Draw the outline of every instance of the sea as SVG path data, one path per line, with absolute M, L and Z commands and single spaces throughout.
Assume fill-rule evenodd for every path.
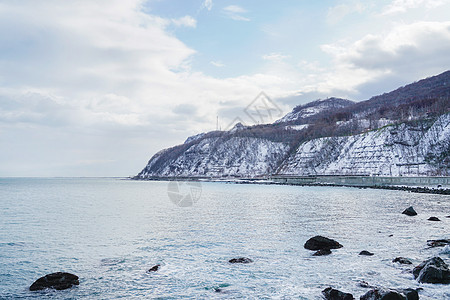
M 417 283 L 411 272 L 413 266 L 433 256 L 439 256 L 450 263 L 450 248 L 429 248 L 426 240 L 450 237 L 450 196 L 383 190 L 340 187 L 318 187 L 200 182 L 135 181 L 122 178 L 0 178 L 0 299 L 322 299 L 321 291 L 329 286 L 354 295 L 357 299 L 369 290 L 360 286 L 360 281 L 387 288 L 420 288 L 420 299 L 450 299 L 450 285 Z M 29 286 L 39 277 L 58 271 L 69 272 L 79 276 L 80 285 L 66 290 L 29 291 Z M 338 240 L 344 247 L 327 256 L 312 256 L 313 252 L 305 249 L 303 244 L 314 235 L 321 235 Z M 229 259 L 248 256 L 254 262 L 247 264 L 230 264 Z M 400 265 L 391 261 L 400 256 L 410 259 L 414 265 Z M 402 214 L 403 210 L 412 205 L 419 215 L 412 217 Z M 361 250 L 373 252 L 373 256 L 358 256 Z M 160 269 L 154 273 L 147 270 L 159 263 Z M 430 216 L 437 216 L 441 222 L 427 221 Z

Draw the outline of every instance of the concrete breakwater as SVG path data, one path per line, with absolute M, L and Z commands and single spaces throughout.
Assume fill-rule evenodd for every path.
M 417 177 L 393 177 L 371 176 L 294 176 L 276 175 L 271 177 L 271 180 L 276 183 L 283 184 L 296 184 L 300 185 L 317 184 L 344 185 L 342 186 L 381 186 L 379 187 L 388 186 L 413 186 L 438 188 L 450 188 L 450 176 Z

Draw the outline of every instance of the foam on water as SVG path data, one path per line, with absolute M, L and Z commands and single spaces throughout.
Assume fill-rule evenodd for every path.
M 364 190 L 349 188 L 252 185 L 239 185 L 219 183 L 202 183 L 201 198 L 191 207 L 178 207 L 168 198 L 166 182 L 145 182 L 114 179 L 0 179 L 0 298 L 35 299 L 45 297 L 55 299 L 137 299 L 147 297 L 166 299 L 184 298 L 197 299 L 234 298 L 291 299 L 321 299 L 321 290 L 329 286 L 354 294 L 357 298 L 368 290 L 357 285 L 362 279 L 372 285 L 394 288 L 423 288 L 420 294 L 421 299 L 450 299 L 449 285 L 417 284 L 411 273 L 413 266 L 430 257 L 437 255 L 449 262 L 448 248 L 428 248 L 425 242 L 429 239 L 449 238 L 450 219 L 444 217 L 450 213 L 449 196 L 421 194 L 384 190 Z M 80 285 L 65 291 L 29 292 L 28 288 L 34 280 L 46 274 L 59 271 L 72 272 L 80 277 Z M 312 257 L 312 252 L 302 248 L 305 241 L 316 233 L 337 239 L 344 247 L 333 251 L 330 256 Z M 254 262 L 250 264 L 229 264 L 228 260 L 235 257 L 250 257 Z M 413 261 L 413 265 L 392 264 L 392 259 L 400 255 Z M 420 215 L 411 218 L 400 213 L 411 204 Z M 374 256 L 358 256 L 361 249 L 373 252 Z M 149 268 L 157 264 L 162 266 L 157 272 L 146 272 Z M 442 222 L 426 221 L 429 216 L 438 216 Z

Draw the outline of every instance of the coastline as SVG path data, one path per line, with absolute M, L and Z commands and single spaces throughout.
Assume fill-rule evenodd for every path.
M 350 187 L 362 189 L 380 189 L 406 191 L 416 193 L 438 194 L 443 195 L 450 195 L 450 189 L 447 184 L 443 185 L 438 183 L 433 186 L 421 184 L 425 181 L 450 182 L 450 177 L 380 177 L 358 176 L 326 176 L 304 177 L 274 177 L 244 178 L 223 178 L 195 177 L 182 176 L 178 177 L 153 177 L 144 179 L 130 176 L 129 180 L 156 181 L 190 181 L 213 182 L 219 182 L 239 184 L 253 184 L 276 185 L 309 186 L 338 187 Z M 398 180 L 413 179 L 419 179 L 418 182 L 411 181 L 412 185 L 390 184 Z M 373 177 L 381 179 L 385 183 L 381 184 L 374 183 Z M 350 180 L 350 182 L 344 182 Z

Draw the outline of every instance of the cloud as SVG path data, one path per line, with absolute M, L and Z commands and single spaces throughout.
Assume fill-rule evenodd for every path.
M 224 12 L 226 16 L 234 20 L 241 21 L 250 21 L 250 19 L 242 15 L 248 12 L 247 11 L 247 10 L 237 5 L 230 5 L 223 8 L 223 12 Z
M 331 23 L 332 24 L 336 24 L 347 16 L 353 13 L 361 13 L 365 10 L 365 6 L 359 1 L 351 1 L 353 2 L 339 4 L 328 9 L 327 18 L 327 22 Z
M 450 22 L 418 22 L 410 24 L 394 26 L 390 31 L 379 35 L 369 34 L 350 44 L 329 44 L 321 46 L 322 50 L 332 55 L 335 65 L 335 70 L 328 75 L 335 80 L 329 80 L 329 84 L 336 87 L 340 85 L 345 88 L 354 89 L 359 85 L 389 77 L 399 77 L 406 81 L 416 80 L 418 76 L 424 77 L 433 75 L 446 70 L 450 64 L 450 57 L 445 53 L 450 53 Z M 335 79 L 345 78 L 345 82 Z
M 386 6 L 382 14 L 387 15 L 401 13 L 403 13 L 410 9 L 412 9 L 420 7 L 424 7 L 428 9 L 431 8 L 437 7 L 441 5 L 445 4 L 446 0 L 393 0 L 392 3 Z
M 171 19 L 171 22 L 176 26 L 181 26 L 195 28 L 197 24 L 197 22 L 193 17 L 189 16 L 185 16 L 177 19 Z
M 222 63 L 223 62 L 217 61 L 212 61 L 210 62 L 213 66 L 218 67 L 223 67 L 226 65 Z
M 206 8 L 209 11 L 211 11 L 213 5 L 213 1 L 211 0 L 205 0 L 202 5 L 202 8 Z
M 281 53 L 271 53 L 269 54 L 263 55 L 262 58 L 263 60 L 274 61 L 281 61 L 287 58 L 289 58 L 289 56 L 280 54 Z

